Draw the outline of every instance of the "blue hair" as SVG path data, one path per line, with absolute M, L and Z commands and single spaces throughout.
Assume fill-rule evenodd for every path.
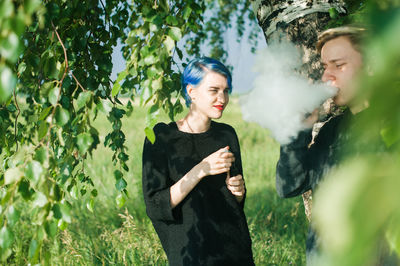
M 207 70 L 215 72 L 221 74 L 227 79 L 228 91 L 230 94 L 232 90 L 232 77 L 230 72 L 226 66 L 219 61 L 215 59 L 207 57 L 202 57 L 200 58 L 196 58 L 190 61 L 185 68 L 181 79 L 182 89 L 183 95 L 185 99 L 187 107 L 189 107 L 191 103 L 191 99 L 188 94 L 187 90 L 187 86 L 191 85 L 195 87 L 199 85 L 207 73 Z

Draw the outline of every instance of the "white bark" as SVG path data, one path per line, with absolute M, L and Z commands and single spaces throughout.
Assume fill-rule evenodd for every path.
M 261 0 L 252 1 L 253 9 L 258 19 L 260 25 L 265 25 L 266 22 L 268 27 L 263 29 L 267 38 L 268 39 L 272 33 L 277 30 L 277 24 L 281 22 L 288 23 L 312 13 L 321 12 L 328 13 L 331 8 L 335 8 L 339 13 L 346 13 L 344 1 L 340 0 L 333 1 L 323 0 L 316 0 L 312 1 L 308 0 L 282 1 L 276 4 L 263 4 Z M 269 3 L 273 1 L 267 1 Z

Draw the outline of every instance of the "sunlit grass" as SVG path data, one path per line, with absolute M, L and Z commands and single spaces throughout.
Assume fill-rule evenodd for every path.
M 85 171 L 93 180 L 99 192 L 96 199 L 93 214 L 86 207 L 87 196 L 73 201 L 72 222 L 65 231 L 60 231 L 54 241 L 45 241 L 45 247 L 51 251 L 52 257 L 47 260 L 53 265 L 167 265 L 166 257 L 150 221 L 146 216 L 141 186 L 141 156 L 144 137 L 145 109 L 135 106 L 131 116 L 124 119 L 122 128 L 126 136 L 126 145 L 129 149 L 129 172 L 125 175 L 128 185 L 129 198 L 123 208 L 118 209 L 115 203 L 116 192 L 113 171 L 119 168 L 111 163 L 112 151 L 100 144 L 93 156 L 85 161 Z M 254 258 L 257 265 L 305 265 L 305 238 L 307 226 L 301 199 L 281 199 L 277 197 L 275 189 L 275 167 L 279 154 L 279 146 L 270 136 L 269 132 L 255 124 L 242 121 L 238 99 L 234 97 L 219 122 L 228 123 L 235 128 L 240 141 L 245 180 L 248 191 L 245 210 L 253 243 Z M 17 234 L 22 237 L 16 241 L 14 264 L 19 265 L 28 263 L 24 257 L 27 253 L 29 238 L 33 234 L 29 231 L 30 225 L 29 214 L 27 213 Z M 102 143 L 107 133 L 111 131 L 111 127 L 105 116 L 99 116 L 93 124 L 100 131 L 100 142 Z M 168 117 L 162 114 L 160 120 L 168 122 Z

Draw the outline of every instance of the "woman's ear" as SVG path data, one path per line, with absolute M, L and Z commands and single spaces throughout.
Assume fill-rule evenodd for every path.
M 192 85 L 188 84 L 186 88 L 188 94 L 191 100 L 191 101 L 195 100 L 195 89 Z

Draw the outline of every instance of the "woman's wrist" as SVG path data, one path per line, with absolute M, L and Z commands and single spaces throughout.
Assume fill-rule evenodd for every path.
M 193 172 L 194 177 L 196 177 L 199 181 L 205 177 L 207 175 L 205 171 L 205 166 L 206 162 L 202 161 L 201 162 L 194 167 L 193 167 L 191 171 Z

